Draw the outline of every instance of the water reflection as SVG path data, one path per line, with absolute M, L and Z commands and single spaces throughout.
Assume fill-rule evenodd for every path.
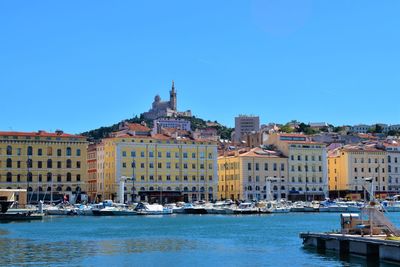
M 323 260 L 335 262 L 339 259 L 342 266 L 358 266 L 377 267 L 375 266 L 384 267 L 395 267 L 400 265 L 389 263 L 391 262 L 386 262 L 380 261 L 376 259 L 372 260 L 367 258 L 363 256 L 350 254 L 343 254 L 338 252 L 332 251 L 322 251 L 315 248 L 309 247 L 303 247 L 303 251 L 311 256 L 316 256 Z
M 29 239 L 20 239 L 0 238 L 0 261 L 2 266 L 13 265 L 17 263 L 20 265 L 32 264 L 36 265 L 43 264 L 77 264 L 87 257 L 99 256 L 106 255 L 129 254 L 149 252 L 175 252 L 183 250 L 188 250 L 195 249 L 199 246 L 195 242 L 182 239 L 173 239 L 169 238 L 165 239 L 135 240 L 107 240 L 51 242 L 39 243 Z

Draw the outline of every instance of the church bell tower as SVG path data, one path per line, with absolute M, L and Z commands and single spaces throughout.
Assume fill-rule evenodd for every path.
M 171 109 L 176 111 L 177 109 L 177 97 L 174 85 L 174 81 L 172 81 L 172 87 L 170 93 L 170 107 Z

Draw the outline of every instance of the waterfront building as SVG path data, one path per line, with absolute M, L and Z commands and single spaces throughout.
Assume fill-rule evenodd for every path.
M 96 144 L 89 144 L 87 151 L 87 193 L 90 201 L 92 201 L 96 199 L 97 193 L 97 151 Z
M 104 195 L 105 197 L 105 177 L 104 173 L 105 163 L 105 154 L 104 143 L 102 140 L 101 142 L 96 144 L 96 165 L 97 163 L 96 172 L 96 184 L 97 182 L 96 191 L 96 197 L 97 201 L 101 201 L 105 200 Z
M 387 154 L 387 161 L 388 183 L 388 190 L 389 194 L 394 195 L 400 194 L 400 145 L 397 141 L 391 140 L 383 143 L 384 149 L 386 150 Z
M 226 152 L 218 158 L 218 199 L 245 200 L 258 200 L 267 199 L 269 193 L 267 187 L 271 189 L 271 198 L 277 199 L 282 198 L 286 198 L 288 193 L 287 180 L 288 177 L 287 158 L 277 151 L 268 150 L 260 148 L 254 148 L 250 150 L 239 150 Z
M 124 190 L 125 194 L 125 199 L 158 202 L 190 201 L 203 200 L 211 201 L 216 199 L 218 181 L 217 180 L 217 145 L 213 142 L 193 139 L 177 136 L 173 137 L 163 134 L 144 136 L 121 135 L 117 133 L 115 137 L 103 139 L 104 147 L 104 192 L 103 197 L 112 199 L 116 198 L 121 178 L 126 181 Z
M 235 123 L 234 142 L 239 143 L 242 141 L 243 136 L 247 133 L 256 132 L 260 130 L 260 120 L 258 116 L 239 115 L 238 117 L 235 117 Z
M 191 131 L 191 125 L 190 121 L 184 119 L 174 118 L 162 118 L 154 120 L 153 132 L 154 134 L 159 133 L 161 132 L 160 128 L 171 128 L 188 131 Z
M 354 133 L 367 133 L 368 131 L 371 127 L 370 125 L 360 124 L 359 125 L 355 125 L 350 128 L 350 131 Z
M 189 110 L 183 112 L 179 112 L 177 109 L 177 93 L 175 89 L 174 82 L 173 80 L 172 83 L 172 87 L 170 93 L 170 100 L 168 101 L 162 101 L 160 96 L 156 95 L 152 104 L 152 108 L 147 112 L 143 113 L 144 118 L 151 120 L 154 120 L 158 118 L 165 117 L 183 116 L 190 117 L 192 116 L 191 111 Z
M 267 144 L 273 146 L 280 151 L 288 158 L 288 188 L 289 186 L 288 198 L 291 200 L 308 199 L 306 200 L 320 199 L 324 199 L 328 194 L 327 156 L 326 144 L 314 142 L 308 140 L 307 136 L 300 134 L 293 134 L 273 133 L 268 136 Z
M 329 181 L 330 195 L 333 196 L 350 197 L 354 199 L 358 199 L 361 198 L 363 191 L 363 185 L 370 189 L 370 185 L 367 178 L 373 179 L 373 183 L 375 195 L 379 197 L 386 197 L 388 189 L 387 168 L 387 154 L 383 146 L 374 143 L 368 144 L 347 145 L 329 152 L 329 162 L 328 166 L 329 170 Z
M 50 200 L 51 196 L 55 199 L 67 194 L 70 198 L 86 193 L 87 171 L 86 165 L 87 151 L 87 142 L 85 137 L 81 136 L 68 134 L 58 131 L 54 133 L 50 133 L 43 131 L 36 132 L 0 132 L 0 188 L 15 189 L 27 189 L 28 193 L 28 201 L 35 202 L 44 198 Z

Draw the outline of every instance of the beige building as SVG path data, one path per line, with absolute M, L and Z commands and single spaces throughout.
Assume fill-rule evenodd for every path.
M 246 200 L 258 200 L 267 199 L 268 195 L 267 184 L 270 183 L 271 195 L 274 199 L 281 198 L 286 198 L 288 193 L 288 159 L 279 152 L 259 148 L 255 148 L 248 151 L 242 150 L 232 152 L 228 152 L 218 158 L 218 199 Z
M 293 134 L 273 133 L 268 136 L 267 144 L 282 152 L 284 156 L 288 157 L 288 188 L 289 186 L 288 198 L 291 200 L 305 199 L 310 200 L 319 199 L 323 199 L 328 196 L 327 154 L 327 152 L 325 144 L 308 141 L 307 136 L 300 134 Z

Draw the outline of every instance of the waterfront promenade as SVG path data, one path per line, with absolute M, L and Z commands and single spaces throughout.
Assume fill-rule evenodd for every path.
M 366 262 L 363 258 L 355 257 L 340 258 L 338 254 L 328 252 L 320 254 L 314 250 L 304 249 L 298 236 L 299 232 L 310 231 L 331 231 L 339 228 L 339 213 L 290 213 L 284 214 L 250 215 L 245 216 L 203 215 L 134 216 L 128 217 L 62 217 L 52 216 L 38 222 L 0 224 L 0 260 L 2 266 L 31 265 L 82 266 L 277 266 L 350 266 L 365 266 Z M 400 225 L 400 213 L 392 213 L 388 215 L 396 225 Z M 387 263 L 383 263 L 379 266 L 392 266 Z

